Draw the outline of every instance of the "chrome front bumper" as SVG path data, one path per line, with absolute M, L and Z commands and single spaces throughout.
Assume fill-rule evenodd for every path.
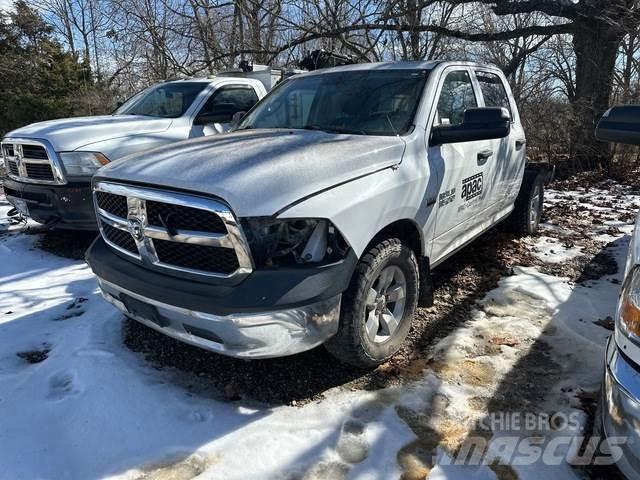
M 270 358 L 291 355 L 311 349 L 323 343 L 337 332 L 339 320 L 341 295 L 310 305 L 284 310 L 268 312 L 234 314 L 223 316 L 194 311 L 162 303 L 131 292 L 99 278 L 98 280 L 104 297 L 127 316 L 178 340 L 218 353 L 239 358 L 252 359 Z
M 622 458 L 615 464 L 628 479 L 640 479 L 640 373 L 626 358 L 621 355 L 612 336 L 609 341 L 606 351 L 606 361 L 602 403 L 602 427 L 604 436 L 609 439 L 616 438 L 622 440 L 615 443 L 622 449 Z

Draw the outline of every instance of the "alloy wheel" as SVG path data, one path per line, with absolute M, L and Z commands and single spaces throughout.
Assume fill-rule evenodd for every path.
M 368 293 L 366 302 L 365 325 L 368 338 L 375 343 L 383 343 L 392 338 L 404 316 L 406 299 L 406 279 L 402 270 L 398 266 L 390 265 L 383 269 L 373 283 Z

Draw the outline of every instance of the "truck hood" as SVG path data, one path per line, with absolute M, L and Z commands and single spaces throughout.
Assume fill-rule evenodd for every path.
M 216 196 L 226 201 L 238 216 L 270 216 L 294 202 L 358 177 L 401 163 L 405 143 L 401 138 L 338 134 L 315 131 L 275 129 L 271 130 L 246 130 L 220 136 L 175 143 L 140 155 L 126 157 L 100 169 L 96 178 L 185 190 Z
M 167 130 L 172 123 L 172 119 L 128 115 L 116 116 L 108 115 L 104 116 L 97 116 L 68 118 L 35 123 L 15 130 L 6 135 L 7 138 L 25 138 L 45 140 L 50 142 L 55 151 L 72 151 L 97 142 L 128 136 L 152 133 Z

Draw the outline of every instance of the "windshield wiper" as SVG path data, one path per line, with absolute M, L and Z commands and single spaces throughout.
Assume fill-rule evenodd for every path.
M 365 135 L 369 134 L 364 130 L 360 129 L 354 129 L 334 127 L 315 125 L 305 125 L 303 128 L 306 130 L 312 130 L 323 131 L 329 133 L 357 134 L 361 135 Z
M 154 115 L 143 113 L 119 113 L 121 114 L 116 114 L 114 115 L 123 116 L 139 116 L 155 118 L 167 118 L 169 117 L 165 117 Z

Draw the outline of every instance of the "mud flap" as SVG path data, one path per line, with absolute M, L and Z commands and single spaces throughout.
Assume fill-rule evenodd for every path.
M 549 163 L 537 163 L 527 162 L 525 167 L 525 171 L 529 171 L 537 173 L 541 178 L 544 185 L 547 186 L 552 183 L 555 178 L 556 172 L 556 166 Z
M 419 268 L 419 277 L 420 281 L 418 301 L 418 307 L 427 308 L 432 307 L 434 302 L 433 295 L 433 285 L 430 272 L 430 266 L 428 258 L 418 258 Z

